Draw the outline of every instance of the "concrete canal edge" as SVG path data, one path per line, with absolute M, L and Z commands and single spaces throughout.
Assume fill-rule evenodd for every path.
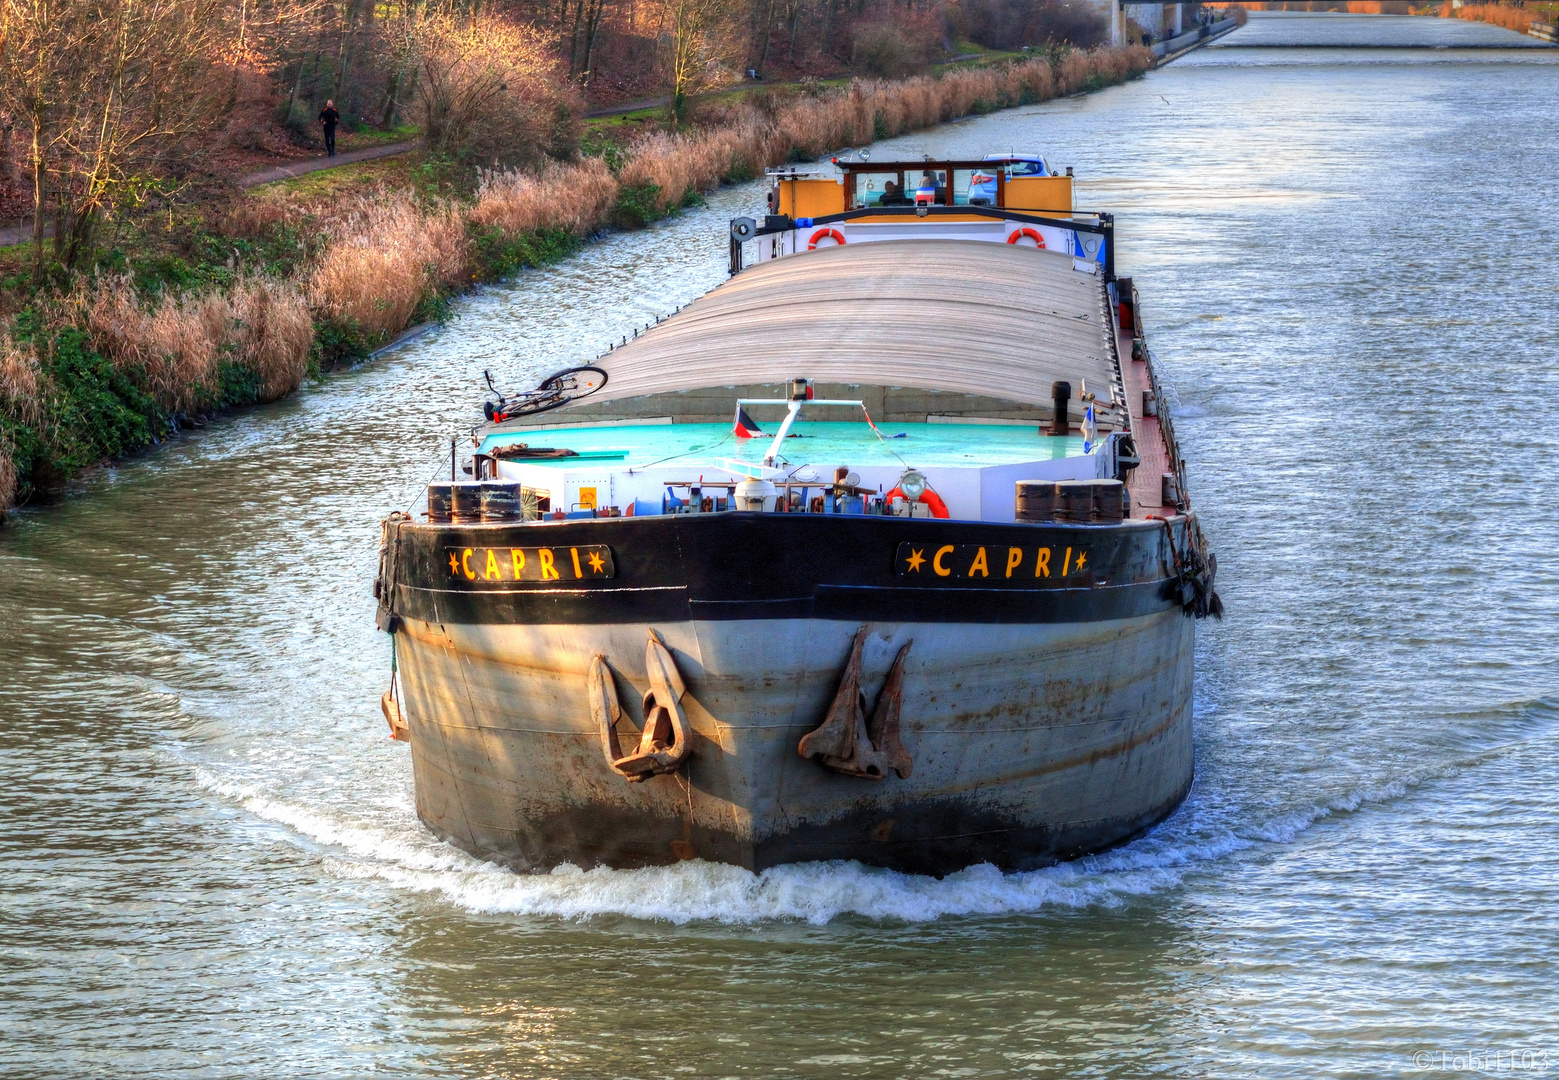
M 1172 38 L 1154 44 L 1151 48 L 1158 60 L 1157 66 L 1161 67 L 1190 52 L 1228 34 L 1238 27 L 1238 23 L 1232 17 L 1187 32 Z
M 439 326 L 438 322 L 429 322 L 407 328 L 386 344 L 373 351 L 362 362 L 372 361 L 407 344 Z

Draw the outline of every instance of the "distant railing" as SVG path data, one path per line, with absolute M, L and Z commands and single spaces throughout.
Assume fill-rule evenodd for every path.
M 1179 53 L 1203 40 L 1210 39 L 1236 27 L 1236 20 L 1229 18 L 1213 23 L 1200 26 L 1181 34 L 1154 44 L 1151 48 L 1157 58 Z

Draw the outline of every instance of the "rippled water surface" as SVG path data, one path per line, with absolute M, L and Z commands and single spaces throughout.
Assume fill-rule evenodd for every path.
M 1305 26 L 1255 20 L 1237 35 L 1124 88 L 967 122 L 896 142 L 905 153 L 1039 148 L 1083 177 L 1081 202 L 1118 212 L 1122 265 L 1142 289 L 1151 341 L 1177 394 L 1179 425 L 1231 618 L 1199 639 L 1196 788 L 1182 810 L 1146 838 L 1105 856 L 1022 876 L 977 867 L 937 882 L 843 865 L 795 866 L 756 876 L 720 866 L 514 877 L 429 839 L 412 813 L 410 762 L 377 713 L 389 661 L 369 595 L 379 517 L 414 500 L 453 425 L 473 419 L 483 366 L 518 378 L 595 351 L 722 280 L 727 218 L 758 206 L 757 186 L 733 188 L 665 226 L 595 244 L 569 262 L 470 298 L 449 327 L 281 404 L 228 420 L 84 482 L 63 504 L 19 513 L 0 533 L 0 1068 L 6 1076 L 1007 1076 L 1378 1076 L 1415 1071 L 1415 1054 L 1536 1050 L 1559 1072 L 1559 555 L 1559 462 L 1546 415 L 1559 401 L 1553 177 L 1559 71 L 1550 52 L 1246 48 Z M 1414 34 L 1463 41 L 1466 25 L 1421 19 Z M 1349 34 L 1390 38 L 1392 22 L 1361 20 Z

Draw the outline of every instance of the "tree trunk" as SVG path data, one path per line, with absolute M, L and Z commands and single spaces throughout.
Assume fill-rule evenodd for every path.
M 604 0 L 593 0 L 589 22 L 582 67 L 580 74 L 580 84 L 582 89 L 587 89 L 593 63 L 593 52 L 596 44 L 601 23 L 604 5 Z
M 361 5 L 355 0 L 349 0 L 343 21 L 338 51 L 338 62 L 332 98 L 337 101 L 338 112 L 353 113 L 345 92 L 347 76 L 354 56 L 353 46 L 359 37 L 357 25 L 361 17 Z M 359 115 L 362 110 L 355 110 Z
M 380 126 L 386 129 L 392 129 L 398 107 L 400 86 L 404 76 L 405 66 L 404 62 L 397 61 L 394 68 L 393 75 L 388 86 L 384 103 L 380 110 Z
M 57 187 L 54 193 L 55 199 L 54 217 L 53 242 L 56 260 L 63 261 L 63 257 L 67 216 L 65 191 Z
M 775 12 L 777 0 L 769 0 L 765 8 L 766 13 L 762 44 L 757 64 L 758 73 L 762 74 L 770 50 Z
M 577 37 L 579 14 L 571 0 L 563 0 L 556 16 L 558 39 L 567 41 L 567 60 L 570 79 L 576 74 L 576 59 Z M 583 0 L 579 0 L 580 8 L 583 4 Z
M 43 252 L 45 201 L 47 194 L 46 165 L 43 146 L 42 118 L 35 114 L 32 125 L 32 153 L 34 208 L 32 228 L 32 240 L 34 251 L 34 264 L 33 281 L 35 285 L 41 284 L 43 277 Z
M 91 209 L 83 209 L 69 215 L 71 219 L 69 228 L 62 230 L 66 235 L 61 261 L 66 268 L 73 271 L 78 268 L 84 256 L 91 252 L 97 221 L 97 213 Z
M 294 119 L 296 106 L 302 85 L 305 71 L 310 65 L 309 55 L 310 50 L 306 47 L 299 59 L 299 65 L 283 125 L 291 125 Z M 318 54 L 317 47 L 314 51 L 314 59 L 313 63 L 317 64 Z M 316 45 L 320 39 L 316 35 Z

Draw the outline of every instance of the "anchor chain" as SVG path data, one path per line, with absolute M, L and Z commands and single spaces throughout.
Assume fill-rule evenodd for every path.
M 1183 555 L 1177 548 L 1172 527 L 1167 519 L 1158 518 L 1164 524 L 1175 573 L 1170 585 L 1172 596 L 1181 604 L 1183 612 L 1198 619 L 1210 616 L 1221 621 L 1224 614 L 1224 606 L 1214 587 L 1217 570 L 1217 556 L 1212 553 L 1202 554 L 1205 543 L 1198 534 L 1197 543 L 1191 542 L 1189 525 L 1186 529 L 1186 549 Z
M 399 556 L 400 526 L 413 520 L 411 514 L 401 511 L 395 511 L 382 521 L 378 571 L 373 584 L 373 594 L 378 602 L 376 613 L 376 628 L 393 635 L 398 627 L 400 617 L 394 610 L 396 586 L 396 572 Z

